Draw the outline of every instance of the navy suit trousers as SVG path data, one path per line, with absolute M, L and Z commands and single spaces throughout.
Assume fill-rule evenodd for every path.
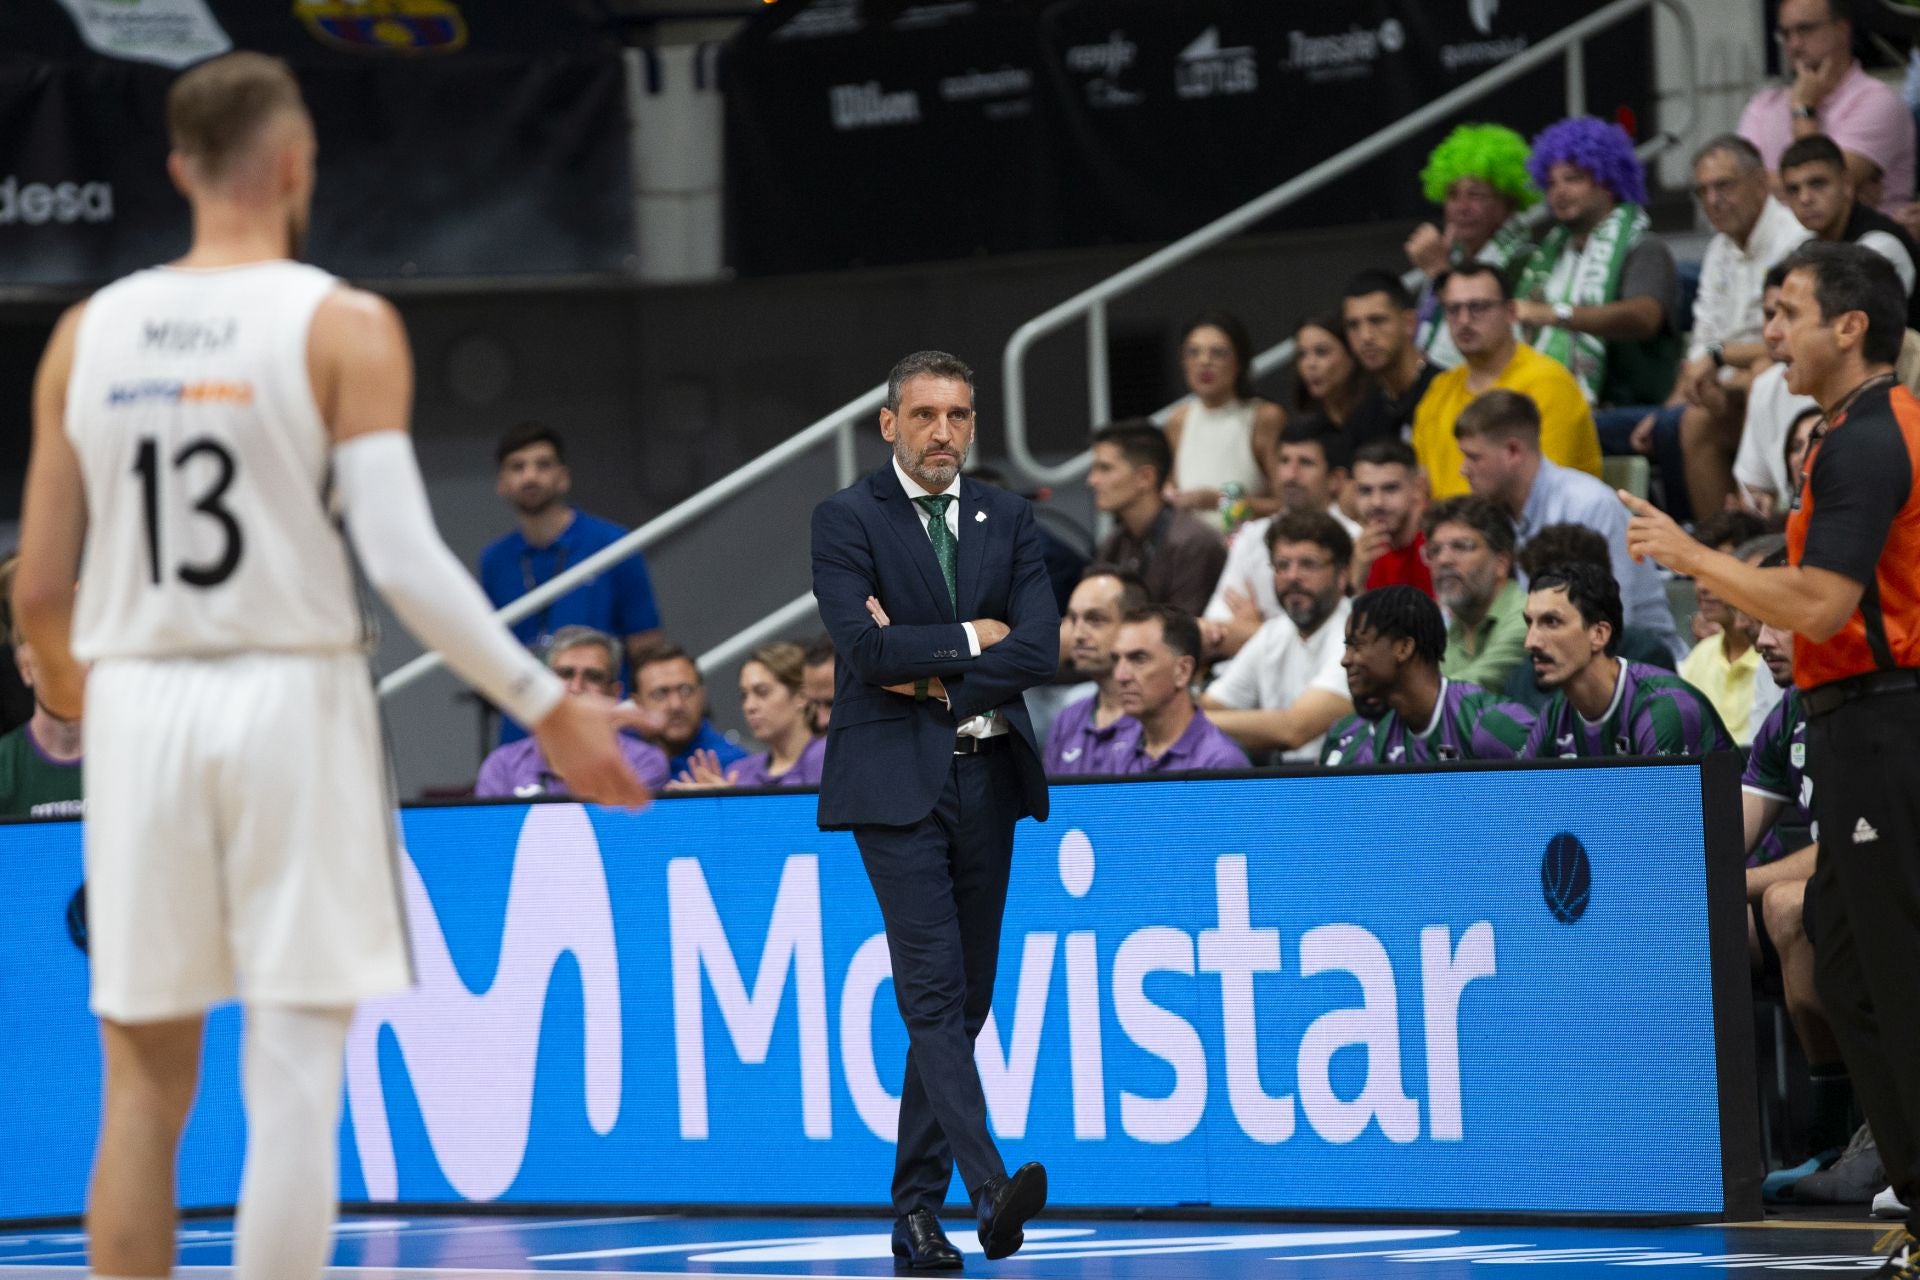
M 974 1058 L 974 1042 L 991 1008 L 1015 828 L 1023 794 L 1012 749 L 954 757 L 945 785 L 931 814 L 910 826 L 854 826 L 853 831 L 885 922 L 897 1003 L 910 1037 L 901 1097 L 893 1203 L 897 1215 L 924 1208 L 936 1211 L 945 1202 L 956 1163 L 969 1195 L 1005 1170 L 988 1130 L 985 1100 Z

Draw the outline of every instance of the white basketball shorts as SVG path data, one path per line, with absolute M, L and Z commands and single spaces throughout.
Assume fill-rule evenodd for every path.
M 85 712 L 85 853 L 93 1012 L 106 1019 L 134 1023 L 188 1016 L 228 1000 L 332 1007 L 405 990 L 413 978 L 396 865 L 397 835 L 369 670 L 362 655 L 256 652 L 214 657 L 101 660 L 90 671 Z

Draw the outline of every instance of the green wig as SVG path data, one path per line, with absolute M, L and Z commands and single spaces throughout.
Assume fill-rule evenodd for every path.
M 1434 204 L 1444 203 L 1449 187 L 1462 176 L 1483 181 L 1514 204 L 1517 210 L 1529 209 L 1541 198 L 1528 173 L 1529 145 L 1520 134 L 1502 125 L 1481 124 L 1457 126 L 1431 154 L 1420 176 L 1425 197 Z

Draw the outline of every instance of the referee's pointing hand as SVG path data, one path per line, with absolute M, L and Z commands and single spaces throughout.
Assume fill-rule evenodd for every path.
M 1624 490 L 1617 490 L 1617 495 L 1632 514 L 1627 529 L 1627 549 L 1635 563 L 1643 563 L 1650 558 L 1676 573 L 1689 574 L 1691 570 L 1689 563 L 1692 554 L 1702 546 L 1669 516 L 1646 501 Z

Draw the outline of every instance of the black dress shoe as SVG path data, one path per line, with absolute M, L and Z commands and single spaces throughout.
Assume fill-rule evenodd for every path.
M 979 1188 L 974 1198 L 978 1222 L 978 1235 L 988 1260 L 996 1260 L 1009 1256 L 1020 1249 L 1024 1242 L 1023 1225 L 1044 1208 L 1047 1196 L 1047 1179 L 1044 1167 L 1035 1161 L 1019 1167 L 1011 1176 L 991 1179 Z
M 900 1217 L 895 1222 L 892 1235 L 892 1251 L 897 1260 L 897 1267 L 913 1271 L 959 1271 L 963 1265 L 962 1255 L 946 1236 L 936 1216 L 931 1210 L 918 1209 Z

